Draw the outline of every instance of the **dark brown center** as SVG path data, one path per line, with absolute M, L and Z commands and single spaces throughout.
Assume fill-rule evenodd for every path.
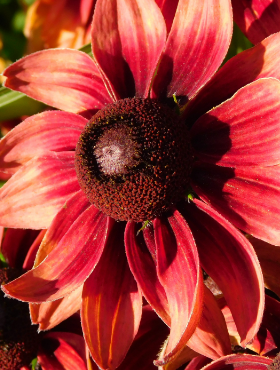
M 189 181 L 189 176 L 193 157 L 190 151 L 188 132 L 184 124 L 179 120 L 179 116 L 168 107 L 160 104 L 156 100 L 134 98 L 121 100 L 102 109 L 90 120 L 79 138 L 76 150 L 75 163 L 77 175 L 80 185 L 91 203 L 108 215 L 117 220 L 127 221 L 132 220 L 137 222 L 151 220 L 166 211 L 174 204 L 184 197 Z
M 280 353 L 278 353 L 271 365 L 269 365 L 267 369 L 270 370 L 280 370 Z
M 30 362 L 37 356 L 39 334 L 37 332 L 37 326 L 31 324 L 28 303 L 22 302 L 12 299 L 4 297 L 4 293 L 0 292 L 0 370 L 18 370 L 24 366 L 29 366 Z M 20 272 L 10 268 L 0 269 L 0 283 L 4 284 L 20 276 Z

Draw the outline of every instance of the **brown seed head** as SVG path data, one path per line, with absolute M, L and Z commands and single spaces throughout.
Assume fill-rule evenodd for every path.
M 76 150 L 75 163 L 78 180 L 89 201 L 106 214 L 117 220 L 127 221 L 132 220 L 137 222 L 151 220 L 166 211 L 175 203 L 183 198 L 189 181 L 192 159 L 187 129 L 176 114 L 168 107 L 160 104 L 156 100 L 135 98 L 121 100 L 102 109 L 90 120 L 80 137 Z

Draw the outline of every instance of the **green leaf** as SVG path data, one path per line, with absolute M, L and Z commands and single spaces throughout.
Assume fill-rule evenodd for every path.
M 25 115 L 32 115 L 42 111 L 46 106 L 42 103 L 32 99 L 26 96 L 25 94 L 10 90 L 4 87 L 0 87 L 0 121 L 10 120 Z
M 92 57 L 93 57 L 92 51 L 91 48 L 91 43 L 87 44 L 80 48 L 79 50 L 87 54 Z
M 16 118 L 20 117 L 24 115 L 28 115 L 29 116 L 41 112 L 47 106 L 31 98 L 22 93 L 15 91 L 13 91 L 5 87 L 0 87 L 0 121 L 10 120 Z M 91 44 L 88 44 L 79 49 L 79 50 L 84 52 L 92 57 L 91 48 Z
M 1 268 L 8 267 L 8 264 L 5 259 L 4 255 L 0 252 L 0 258 L 1 264 Z
M 227 54 L 223 63 L 224 63 L 230 59 L 234 56 L 243 51 L 252 47 L 253 45 L 245 36 L 241 31 L 238 26 L 234 23 L 233 34 L 230 46 Z
M 37 362 L 38 362 L 37 358 L 35 358 L 31 361 L 31 365 L 30 363 L 32 370 L 36 370 Z

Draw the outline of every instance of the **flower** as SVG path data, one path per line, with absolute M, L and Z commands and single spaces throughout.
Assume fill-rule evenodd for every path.
M 55 47 L 62 47 L 79 48 L 90 42 L 90 26 L 95 4 L 95 0 L 63 0 L 58 2 L 51 0 L 36 0 L 28 9 L 25 23 L 24 32 L 27 39 L 27 54 L 43 49 Z
M 3 292 L 0 293 L 0 313 L 1 317 L 0 334 L 0 367 L 4 370 L 28 370 L 35 367 L 35 361 L 42 370 L 59 370 L 60 368 L 87 370 L 86 352 L 86 348 L 84 340 L 81 334 L 79 318 L 73 316 L 58 327 L 56 331 L 51 331 L 47 333 L 37 333 L 37 326 L 31 325 L 28 307 L 26 303 L 5 298 Z M 4 242 L 0 249 L 5 255 L 9 257 L 11 265 L 7 267 L 3 267 L 1 261 L 0 270 L 0 278 L 1 284 L 6 283 L 19 276 L 23 273 L 23 269 L 28 269 L 28 265 L 32 267 L 35 255 L 31 249 L 38 248 L 39 235 L 35 238 L 37 231 L 31 230 L 24 230 L 8 229 L 5 234 Z M 2 241 L 3 228 L 1 228 L 1 239 Z
M 280 31 L 280 11 L 279 4 L 278 0 L 264 0 L 260 1 L 256 0 L 245 0 L 241 1 L 237 0 L 232 0 L 234 19 L 237 24 L 241 30 L 252 43 L 256 44 L 261 41 L 268 36 L 272 34 Z
M 5 72 L 7 86 L 64 111 L 49 111 L 30 117 L 6 136 L 0 144 L 2 170 L 15 174 L 0 191 L 0 225 L 17 228 L 48 229 L 36 257 L 34 268 L 18 279 L 4 286 L 5 293 L 24 301 L 38 304 L 35 322 L 51 317 L 52 308 L 68 303 L 80 305 L 84 335 L 94 361 L 103 369 L 119 367 L 138 330 L 142 308 L 142 294 L 170 329 L 170 335 L 155 365 L 162 366 L 175 362 L 187 346 L 214 359 L 230 352 L 228 335 L 223 317 L 212 294 L 203 286 L 201 267 L 211 276 L 223 293 L 231 310 L 243 345 L 252 340 L 259 328 L 264 306 L 264 289 L 262 273 L 254 249 L 246 238 L 237 228 L 274 244 L 279 244 L 279 140 L 279 34 L 273 35 L 255 47 L 231 59 L 215 74 L 227 51 L 232 33 L 231 5 L 229 0 L 154 1 L 100 0 L 96 4 L 92 27 L 92 58 L 76 50 L 47 50 L 30 55 L 10 66 Z M 60 310 L 60 318 L 67 314 Z

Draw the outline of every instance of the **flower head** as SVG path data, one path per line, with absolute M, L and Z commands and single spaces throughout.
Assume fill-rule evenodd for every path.
M 57 370 L 71 366 L 80 370 L 86 370 L 86 348 L 84 340 L 81 334 L 80 320 L 78 315 L 73 315 L 67 320 L 62 323 L 62 319 L 54 324 L 61 323 L 56 329 L 46 333 L 38 331 L 38 325 L 31 325 L 30 315 L 27 303 L 5 297 L 3 292 L 0 293 L 0 314 L 1 318 L 0 333 L 0 367 L 4 370 L 28 370 L 32 368 L 47 370 L 52 369 Z M 35 256 L 45 231 L 40 232 L 32 230 L 7 229 L 3 238 L 3 228 L 0 228 L 0 238 L 2 257 L 5 257 L 4 268 L 1 258 L 0 272 L 0 278 L 1 284 L 5 284 L 21 275 L 27 270 L 32 268 Z
M 17 370 L 22 366 L 29 365 L 38 352 L 38 335 L 36 326 L 31 326 L 27 304 L 21 302 L 4 298 L 4 294 L 1 292 L 0 301 L 0 314 L 1 318 L 0 337 L 0 367 L 4 370 Z M 6 268 L 4 269 L 0 269 L 0 279 L 2 285 L 14 279 L 21 274 L 17 271 Z
M 169 108 L 150 99 L 125 99 L 107 106 L 94 115 L 85 128 L 80 137 L 76 147 L 75 164 L 78 180 L 80 185 L 90 202 L 107 215 L 117 220 L 142 222 L 140 221 L 151 220 L 167 211 L 171 206 L 184 198 L 189 179 L 192 158 L 187 149 L 189 145 L 187 128 L 175 113 Z
M 280 109 L 278 71 L 280 34 L 273 35 L 261 44 L 237 56 L 227 63 L 215 74 L 227 51 L 232 31 L 231 4 L 229 0 L 130 1 L 124 0 L 97 0 L 92 26 L 92 58 L 78 51 L 63 49 L 38 52 L 15 63 L 6 70 L 7 86 L 65 111 L 48 111 L 29 118 L 5 137 L 0 144 L 2 170 L 15 174 L 0 191 L 0 224 L 11 227 L 48 228 L 37 255 L 33 269 L 3 288 L 7 294 L 22 300 L 41 304 L 33 310 L 36 320 L 46 323 L 58 305 L 80 306 L 84 335 L 94 361 L 103 369 L 119 367 L 137 333 L 142 311 L 142 294 L 170 329 L 170 335 L 155 365 L 163 366 L 175 361 L 183 352 L 187 343 L 191 348 L 212 358 L 231 353 L 230 344 L 224 319 L 213 296 L 203 285 L 201 267 L 212 277 L 223 293 L 235 319 L 242 345 L 246 345 L 258 331 L 264 307 L 264 288 L 261 270 L 253 246 L 235 227 L 275 244 L 280 242 L 279 182 L 280 140 L 279 114 Z M 60 318 L 68 314 L 60 309 Z

